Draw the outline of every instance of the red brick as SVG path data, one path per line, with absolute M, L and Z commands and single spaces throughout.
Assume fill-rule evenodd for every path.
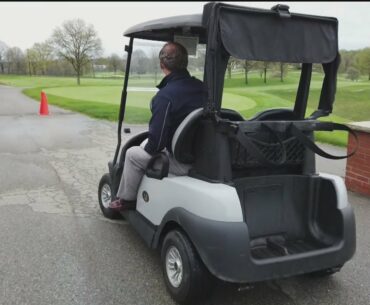
M 354 179 L 355 178 L 357 180 L 368 184 L 369 182 L 369 178 L 365 176 L 359 175 L 355 175 Z
M 348 189 L 356 192 L 370 196 L 370 134 L 365 132 L 359 131 L 355 131 L 358 138 L 358 149 L 355 155 L 347 160 L 345 182 Z M 348 139 L 347 152 L 351 153 L 356 146 L 356 142 L 354 137 L 349 133 Z
M 367 182 L 367 180 L 365 181 L 364 177 L 362 175 L 355 173 L 351 173 L 349 177 L 350 177 L 356 180 Z
M 369 168 L 365 165 L 362 165 L 362 166 L 354 168 L 352 171 L 354 173 L 361 174 L 359 175 L 369 176 L 370 178 L 370 172 Z
M 360 193 L 365 195 L 370 196 L 370 185 L 360 184 L 361 183 L 355 184 L 350 183 L 348 184 L 347 185 L 348 189 L 352 191 Z
M 369 155 L 370 155 L 370 147 L 362 145 L 357 151 L 358 151 L 364 154 Z
M 362 141 L 361 146 L 361 148 L 368 150 L 370 149 L 370 140 L 368 141 Z
M 364 161 L 358 158 L 351 158 L 351 159 L 347 161 L 349 165 L 350 165 L 355 169 L 362 166 L 364 164 L 362 163 L 366 163 Z
M 351 182 L 353 186 L 359 188 L 363 187 L 366 183 L 362 181 L 355 178 L 352 178 L 352 182 Z
M 366 155 L 363 151 L 359 150 L 358 150 L 355 155 L 355 158 L 363 161 L 364 160 L 365 160 Z
M 356 175 L 348 175 L 350 176 L 346 177 L 346 182 L 348 182 L 350 184 L 360 186 L 369 186 L 370 188 L 370 183 L 369 178 Z

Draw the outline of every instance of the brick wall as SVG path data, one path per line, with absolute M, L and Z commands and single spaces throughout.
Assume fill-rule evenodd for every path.
M 359 147 L 355 155 L 347 159 L 346 174 L 345 180 L 347 188 L 352 191 L 366 195 L 370 197 L 370 133 L 365 132 L 361 131 L 355 131 L 358 136 L 359 142 Z M 348 149 L 348 153 L 354 150 L 356 144 L 353 135 L 349 134 Z

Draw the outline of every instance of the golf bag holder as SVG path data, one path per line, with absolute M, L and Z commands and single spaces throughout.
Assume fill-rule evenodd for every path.
M 357 147 L 347 155 L 336 156 L 326 152 L 314 143 L 314 131 L 333 131 L 338 130 L 347 131 L 353 135 L 358 144 L 357 135 L 349 128 L 342 124 L 312 120 L 286 121 L 232 121 L 219 118 L 215 121 L 211 119 L 200 121 L 195 148 L 196 155 L 193 176 L 201 175 L 210 180 L 230 181 L 237 177 L 289 174 L 315 174 L 315 162 L 314 153 L 326 158 L 337 160 L 350 157 L 356 152 Z

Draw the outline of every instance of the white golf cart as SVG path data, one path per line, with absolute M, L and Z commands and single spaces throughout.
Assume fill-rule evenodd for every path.
M 333 156 L 321 150 L 314 142 L 314 131 L 350 130 L 345 126 L 316 120 L 331 113 L 336 91 L 336 77 L 339 60 L 337 32 L 339 24 L 335 18 L 312 16 L 290 13 L 288 6 L 278 5 L 269 10 L 242 7 L 219 3 L 210 3 L 204 6 L 203 14 L 171 17 L 142 23 L 127 30 L 125 35 L 129 37 L 127 64 L 118 123 L 118 143 L 113 162 L 109 162 L 109 173 L 103 176 L 99 186 L 99 201 L 102 212 L 108 218 L 122 217 L 118 212 L 109 209 L 109 203 L 116 194 L 122 172 L 126 150 L 146 139 L 147 132 L 134 136 L 121 148 L 121 132 L 125 109 L 130 62 L 135 38 L 166 42 L 174 40 L 174 36 L 191 37 L 206 45 L 205 74 L 204 80 L 208 91 L 208 102 L 204 107 L 189 114 L 178 128 L 172 140 L 173 154 L 178 161 L 193 165 L 187 176 L 173 176 L 168 174 L 168 158 L 162 153 L 155 155 L 150 162 L 138 192 L 137 210 L 122 213 L 151 248 L 160 250 L 165 283 L 171 296 L 178 302 L 191 304 L 207 293 L 210 279 L 215 277 L 224 281 L 243 284 L 309 273 L 326 275 L 338 271 L 355 253 L 355 220 L 344 183 L 340 177 L 316 172 L 315 153 L 328 158 L 337 159 L 351 156 Z M 230 56 L 247 60 L 301 63 L 301 74 L 293 109 L 268 109 L 247 120 L 235 110 L 221 108 L 225 71 Z M 325 74 L 318 109 L 309 117 L 305 117 L 313 63 L 321 63 Z M 152 166 L 159 163 L 159 168 Z

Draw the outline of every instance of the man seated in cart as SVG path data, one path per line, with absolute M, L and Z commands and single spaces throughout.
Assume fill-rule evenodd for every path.
M 139 186 L 149 161 L 153 155 L 164 150 L 169 155 L 169 172 L 175 175 L 186 175 L 189 169 L 188 165 L 180 163 L 173 158 L 171 147 L 172 138 L 177 128 L 187 115 L 194 110 L 198 108 L 203 107 L 206 99 L 206 91 L 203 82 L 193 77 L 191 77 L 187 69 L 188 61 L 188 53 L 185 47 L 178 43 L 174 42 L 168 42 L 162 48 L 159 54 L 160 67 L 165 76 L 157 87 L 159 91 L 153 98 L 151 102 L 151 108 L 152 116 L 149 123 L 149 128 L 148 141 L 144 147 L 136 146 L 129 148 L 126 153 L 122 176 L 117 194 L 117 199 L 110 203 L 110 208 L 117 210 L 134 209 L 136 206 L 136 199 Z

